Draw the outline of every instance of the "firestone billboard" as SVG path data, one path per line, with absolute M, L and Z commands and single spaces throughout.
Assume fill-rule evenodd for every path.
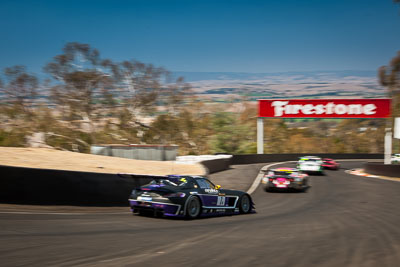
M 391 99 L 260 99 L 259 102 L 259 117 L 278 118 L 385 118 L 391 116 Z

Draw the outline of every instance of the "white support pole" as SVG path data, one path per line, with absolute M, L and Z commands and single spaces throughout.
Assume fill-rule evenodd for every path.
M 257 154 L 264 154 L 264 148 L 263 150 L 264 145 L 263 138 L 264 140 L 263 133 L 264 133 L 263 118 L 257 118 Z
M 392 145 L 392 133 L 391 128 L 386 128 L 386 130 L 384 142 L 384 164 L 391 164 Z
M 397 139 L 400 139 L 400 117 L 396 117 L 395 119 L 394 126 L 394 135 L 393 137 Z

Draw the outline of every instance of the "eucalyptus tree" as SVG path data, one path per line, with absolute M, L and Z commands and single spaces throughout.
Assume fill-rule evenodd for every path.
M 120 102 L 124 103 L 135 117 L 152 114 L 157 111 L 157 107 L 164 106 L 166 111 L 175 112 L 180 107 L 183 102 L 186 95 L 190 89 L 190 85 L 184 82 L 183 78 L 179 77 L 175 81 L 172 77 L 171 73 L 162 67 L 156 67 L 151 64 L 147 64 L 134 60 L 129 60 L 113 65 L 113 73 L 119 84 L 118 89 L 121 93 L 122 99 L 119 99 Z
M 169 72 L 163 68 L 133 60 L 127 60 L 119 62 L 101 58 L 99 51 L 87 44 L 75 43 L 67 43 L 63 49 L 63 53 L 56 56 L 43 68 L 54 80 L 51 90 L 51 98 L 62 111 L 64 118 L 69 121 L 82 120 L 90 123 L 90 133 L 96 132 L 94 121 L 104 115 L 111 116 L 122 121 L 117 125 L 124 131 L 128 132 L 130 137 L 134 133 L 143 136 L 143 132 L 151 128 L 150 124 L 143 119 L 150 116 L 154 116 L 162 112 L 176 112 L 184 102 L 185 96 L 190 87 L 182 78 L 174 80 Z
M 34 102 L 37 95 L 38 85 L 38 80 L 36 76 L 27 72 L 26 67 L 21 65 L 15 65 L 17 66 L 9 67 L 4 69 L 4 82 L 0 81 L 0 92 L 2 93 L 1 98 L 2 102 L 7 108 L 11 108 L 15 110 L 17 115 L 18 114 L 32 115 Z
M 119 102 L 123 103 L 134 116 L 139 116 L 143 114 L 150 114 L 156 110 L 155 106 L 161 91 L 164 77 L 168 72 L 164 69 L 159 67 L 155 67 L 151 64 L 147 64 L 134 60 L 124 61 L 115 65 L 114 64 L 113 72 L 119 83 L 118 89 L 120 93 L 120 97 Z
M 392 58 L 388 66 L 381 66 L 378 71 L 378 75 L 380 80 L 380 82 L 383 86 L 387 87 L 389 96 L 393 98 L 393 110 L 394 116 L 400 116 L 400 51 L 398 51 L 396 56 Z M 393 0 L 394 4 L 400 3 L 400 0 Z
M 130 60 L 114 64 L 112 70 L 117 83 L 118 96 L 116 100 L 124 108 L 120 110 L 122 116 L 118 117 L 123 118 L 127 121 L 119 123 L 127 129 L 134 130 L 139 138 L 139 142 L 157 142 L 166 143 L 175 141 L 174 135 L 185 134 L 187 129 L 183 129 L 176 121 L 181 119 L 178 116 L 185 104 L 185 100 L 190 90 L 190 85 L 184 82 L 183 78 L 174 79 L 170 72 L 161 67 L 156 67 L 151 64 L 147 64 L 134 60 Z M 160 127 L 168 121 L 168 127 Z M 143 120 L 150 117 L 150 120 L 155 122 L 150 124 L 149 120 Z
M 105 60 L 100 57 L 99 51 L 87 44 L 72 42 L 74 43 L 67 43 L 62 50 L 63 53 L 54 57 L 44 68 L 45 72 L 51 75 L 54 80 L 53 86 L 51 88 L 51 99 L 61 108 L 63 117 L 66 121 L 79 120 L 86 121 L 91 126 L 89 131 L 91 134 L 95 131 L 94 124 L 94 119 L 99 115 L 95 112 L 102 109 L 107 104 L 112 103 L 112 92 L 115 81 L 113 77 L 111 68 L 112 64 L 110 60 Z
M 88 44 L 72 43 L 67 43 L 63 49 L 63 53 L 54 57 L 52 61 L 47 64 L 44 68 L 45 72 L 49 73 L 56 82 L 51 89 L 51 95 L 53 100 L 58 104 L 69 107 L 70 115 L 90 118 L 95 107 L 96 101 L 94 100 L 107 96 L 107 89 L 112 88 L 112 81 L 108 67 L 109 61 L 102 60 L 97 49 L 91 48 Z
M 393 98 L 393 106 L 394 110 L 393 111 L 395 116 L 399 116 L 400 110 L 400 50 L 395 57 L 391 60 L 388 66 L 383 66 L 379 68 L 379 73 L 380 83 L 388 89 L 389 96 Z

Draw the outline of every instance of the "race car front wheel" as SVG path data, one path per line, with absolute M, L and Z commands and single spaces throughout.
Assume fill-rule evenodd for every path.
M 198 197 L 192 196 L 187 200 L 186 207 L 186 217 L 190 219 L 192 219 L 196 218 L 200 215 L 201 209 L 201 205 L 200 201 Z
M 243 194 L 239 200 L 239 212 L 243 214 L 245 214 L 251 212 L 252 206 L 251 200 L 249 196 L 250 195 L 245 194 L 244 195 Z

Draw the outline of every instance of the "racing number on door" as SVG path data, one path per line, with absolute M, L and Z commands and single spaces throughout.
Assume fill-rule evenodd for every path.
M 217 206 L 225 206 L 225 197 L 218 196 L 217 202 Z

